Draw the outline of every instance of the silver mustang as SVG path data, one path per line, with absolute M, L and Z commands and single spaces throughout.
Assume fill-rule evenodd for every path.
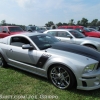
M 85 37 L 83 34 L 76 30 L 72 29 L 51 29 L 53 30 L 48 30 L 43 33 L 49 34 L 53 36 L 54 36 L 60 40 L 64 42 L 68 42 L 69 43 L 81 45 L 90 47 L 99 51 L 100 51 L 100 39 L 99 38 L 89 37 Z
M 47 78 L 50 79 L 53 84 L 57 87 L 61 89 L 69 89 L 75 87 L 73 86 L 77 86 L 77 89 L 87 90 L 91 90 L 95 89 L 100 88 L 100 53 L 97 51 L 93 49 L 91 49 L 87 47 L 71 44 L 68 44 L 63 42 L 59 42 L 58 39 L 57 39 L 52 36 L 46 34 L 34 33 L 27 33 L 23 34 L 19 34 L 6 37 L 2 39 L 0 39 L 0 66 L 3 67 L 7 67 L 7 65 L 13 66 L 20 69 L 39 75 Z

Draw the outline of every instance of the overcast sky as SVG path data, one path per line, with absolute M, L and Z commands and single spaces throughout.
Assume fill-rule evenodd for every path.
M 6 20 L 7 23 L 11 23 L 23 25 L 27 25 L 31 24 L 33 25 L 42 26 L 49 21 L 53 21 L 55 24 L 59 22 L 66 23 L 70 22 L 69 21 L 69 20 L 74 19 L 75 22 L 82 19 L 83 17 L 88 19 L 90 23 L 93 19 L 98 19 L 100 22 L 100 0 L 0 0 L 0 23 L 2 19 L 3 20 Z

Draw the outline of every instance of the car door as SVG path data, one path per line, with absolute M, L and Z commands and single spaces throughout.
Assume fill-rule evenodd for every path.
M 9 60 L 10 63 L 17 66 L 21 66 L 22 70 L 24 67 L 24 69 L 28 69 L 30 68 L 26 66 L 29 65 L 35 66 L 37 61 L 37 50 L 33 49 L 35 50 L 24 49 L 23 50 L 22 45 L 27 44 L 31 45 L 29 44 L 31 44 L 30 41 L 29 41 L 24 37 L 22 37 L 18 36 L 20 37 L 14 36 L 16 37 L 12 37 L 10 41 L 12 41 L 10 43 L 10 47 L 9 45 L 7 52 L 7 56 Z
M 1 27 L 0 30 L 0 38 L 5 38 L 3 37 L 9 36 L 9 35 L 8 31 L 6 27 Z
M 58 31 L 57 34 L 58 32 L 58 37 L 57 38 L 62 41 L 65 42 L 70 43 L 74 43 L 72 36 L 67 32 L 65 31 Z

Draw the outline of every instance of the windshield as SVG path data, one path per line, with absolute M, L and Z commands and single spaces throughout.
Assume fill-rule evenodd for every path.
M 76 30 L 70 30 L 72 31 L 68 31 L 76 38 L 84 38 L 86 36 L 84 35 L 80 32 Z
M 36 27 L 30 27 L 34 32 L 36 29 Z
M 46 49 L 51 47 L 51 44 L 55 44 L 53 43 L 58 42 L 60 41 L 52 36 L 46 35 L 41 34 L 43 35 L 30 36 L 30 37 L 32 40 L 37 46 L 40 50 Z
M 40 30 L 40 28 L 35 26 L 31 26 L 33 27 L 29 27 L 34 31 Z
M 47 30 L 50 30 L 50 27 L 46 27 Z
M 85 28 L 83 29 L 87 32 L 91 32 L 92 31 L 87 28 Z
M 99 32 L 97 30 L 92 28 L 87 28 L 91 31 Z
M 74 29 L 82 33 L 84 31 L 82 29 L 78 28 Z
M 9 31 L 12 32 L 22 32 L 24 30 L 20 27 L 8 27 Z

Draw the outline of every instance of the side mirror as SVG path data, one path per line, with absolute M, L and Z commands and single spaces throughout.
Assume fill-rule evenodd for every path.
M 22 45 L 22 49 L 26 49 L 33 50 L 35 48 L 29 44 L 24 44 L 26 45 Z
M 72 39 L 73 37 L 71 35 L 67 35 L 67 39 L 68 38 Z
M 3 33 L 7 33 L 7 31 L 3 31 Z

